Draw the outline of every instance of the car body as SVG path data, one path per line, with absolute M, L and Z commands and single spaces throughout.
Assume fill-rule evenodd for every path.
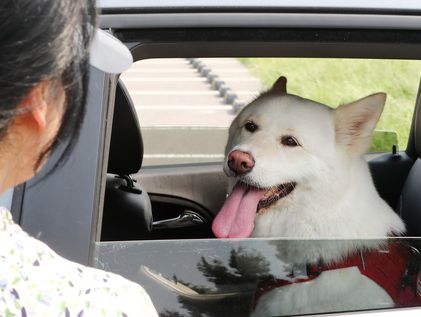
M 111 32 L 130 48 L 135 60 L 155 58 L 232 57 L 308 57 L 394 59 L 421 59 L 421 5 L 411 1 L 320 1 L 315 6 L 306 1 L 242 1 L 240 5 L 235 1 L 165 1 L 155 2 L 135 0 L 103 0 L 98 3 L 101 9 L 100 27 Z M 196 231 L 181 227 L 169 234 L 159 233 L 145 243 L 143 238 L 128 242 L 115 241 L 101 242 L 101 234 L 108 159 L 117 82 L 117 77 L 92 69 L 87 113 L 76 148 L 68 160 L 50 176 L 45 173 L 59 155 L 53 155 L 43 172 L 33 180 L 15 188 L 9 201 L 14 219 L 29 233 L 47 243 L 60 254 L 75 261 L 113 271 L 142 283 L 151 294 L 152 299 L 163 316 L 173 309 L 180 314 L 186 313 L 186 307 L 196 307 L 190 313 L 205 311 L 212 316 L 217 313 L 207 308 L 223 303 L 239 307 L 251 299 L 250 287 L 239 283 L 236 288 L 200 293 L 171 281 L 168 276 L 178 274 L 182 280 L 194 274 L 204 284 L 200 271 L 192 271 L 198 262 L 205 266 L 202 256 L 220 259 L 219 265 L 228 261 L 234 250 L 228 242 L 196 238 L 211 238 L 211 231 Z M 133 177 L 140 180 L 151 195 L 152 202 L 157 208 L 182 210 L 191 209 L 202 218 L 209 230 L 212 218 L 225 197 L 227 185 L 220 162 L 149 167 Z M 401 152 L 366 155 L 378 190 L 392 206 L 397 204 L 408 173 L 414 162 L 413 135 L 410 135 L 407 149 Z M 240 241 L 234 246 L 248 256 L 258 249 L 270 263 L 273 256 L 269 247 L 277 239 L 263 241 Z M 393 310 L 372 314 L 384 316 L 398 312 Z M 419 313 L 419 309 L 400 311 L 409 315 Z M 245 310 L 231 310 L 229 314 L 240 316 Z M 173 241 L 163 239 L 176 237 L 190 239 Z

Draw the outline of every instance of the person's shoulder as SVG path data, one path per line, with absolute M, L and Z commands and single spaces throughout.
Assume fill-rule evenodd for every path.
M 56 253 L 44 243 L 26 234 L 18 225 L 14 224 L 9 214 L 0 209 L 0 236 L 1 240 L 0 257 L 0 268 L 3 273 L 0 285 L 0 317 L 4 311 L 24 311 L 29 316 L 50 316 L 54 315 L 73 316 L 120 316 L 125 317 L 138 316 L 153 317 L 158 316 L 149 296 L 141 286 L 116 274 L 89 267 L 67 260 Z
M 60 267 L 62 273 L 58 272 L 57 279 L 62 279 L 69 280 L 72 284 L 70 288 L 66 288 L 70 294 L 66 294 L 66 298 L 70 298 L 76 294 L 73 305 L 77 306 L 81 303 L 90 303 L 84 307 L 87 315 L 104 316 L 121 316 L 125 317 L 138 316 L 153 317 L 158 316 L 156 311 L 149 296 L 143 287 L 119 275 L 76 263 L 63 258 L 51 251 L 53 254 L 54 267 Z M 65 289 L 66 285 L 62 287 Z
M 88 292 L 87 297 L 92 302 L 101 303 L 100 307 L 105 304 L 109 307 L 114 308 L 120 308 L 115 313 L 119 313 L 123 316 L 142 316 L 153 317 L 158 316 L 156 311 L 149 296 L 144 289 L 138 284 L 128 280 L 119 275 L 93 268 L 75 264 L 71 261 L 70 264 L 76 265 L 76 270 L 80 273 L 85 285 L 84 287 L 85 293 Z

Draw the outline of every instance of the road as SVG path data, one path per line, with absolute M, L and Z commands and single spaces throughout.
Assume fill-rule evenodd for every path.
M 251 75 L 245 67 L 235 59 L 225 58 L 223 59 L 155 59 L 140 61 L 136 63 L 126 72 L 121 77 L 133 100 L 139 119 L 145 146 L 144 165 L 155 165 L 217 161 L 222 161 L 227 134 L 227 130 L 236 113 L 236 109 L 256 96 L 261 89 L 259 81 Z

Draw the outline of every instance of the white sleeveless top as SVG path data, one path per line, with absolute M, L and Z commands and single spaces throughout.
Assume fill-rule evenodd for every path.
M 123 317 L 140 316 L 153 317 L 158 316 L 149 297 L 142 287 L 117 275 L 77 264 L 60 257 L 45 244 L 31 237 L 14 223 L 8 210 L 0 207 L 0 316 L 8 317 L 15 316 L 35 316 L 44 317 L 48 316 L 79 317 L 95 316 L 93 317 L 108 316 Z

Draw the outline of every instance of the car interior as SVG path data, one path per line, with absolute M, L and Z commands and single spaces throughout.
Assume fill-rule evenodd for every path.
M 147 192 L 142 184 L 149 181 L 147 177 L 143 178 L 139 172 L 142 166 L 143 154 L 143 142 L 140 128 L 133 103 L 121 79 L 117 85 L 108 166 L 101 237 L 102 241 L 138 240 L 153 239 L 168 239 L 209 238 L 213 236 L 210 226 L 214 213 L 204 206 L 186 197 L 173 195 L 162 192 Z M 187 176 L 178 172 L 172 177 L 176 179 Z M 161 180 L 165 183 L 169 182 L 168 176 L 164 176 Z M 222 203 L 224 198 L 223 194 L 217 198 L 212 195 Z
M 141 129 L 132 100 L 123 83 L 120 79 L 117 84 L 109 155 L 101 236 L 101 241 L 180 239 L 214 238 L 210 228 L 212 220 L 226 197 L 227 179 L 223 173 L 221 163 L 181 165 L 142 168 L 143 146 Z M 381 196 L 406 222 L 408 236 L 421 236 L 420 216 L 421 199 L 417 192 L 421 184 L 421 130 L 420 97 L 418 93 L 408 147 L 405 151 L 397 152 L 395 148 L 391 148 L 389 153 L 367 155 L 368 163 L 377 189 Z

